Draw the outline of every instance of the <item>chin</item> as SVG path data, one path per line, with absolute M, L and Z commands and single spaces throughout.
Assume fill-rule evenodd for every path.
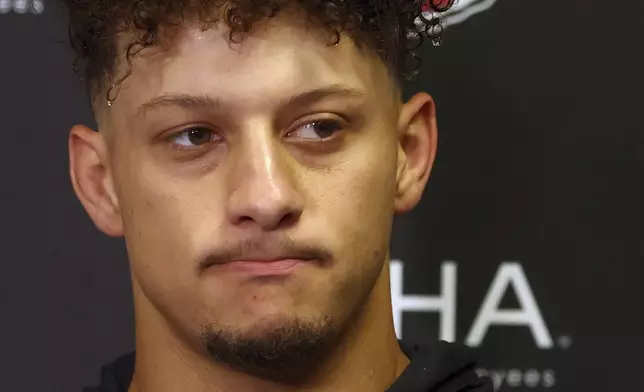
M 231 329 L 236 329 L 240 333 L 247 336 L 252 336 L 259 337 L 270 334 L 274 331 L 287 329 L 299 326 L 305 324 L 309 324 L 315 320 L 319 320 L 324 317 L 315 317 L 299 315 L 291 309 L 274 309 L 270 311 L 264 311 L 260 310 L 254 313 L 236 317 L 236 322 L 229 323 Z
M 331 318 L 326 317 L 308 318 L 293 316 L 280 316 L 276 315 L 268 318 L 260 317 L 250 320 L 245 320 L 244 325 L 211 325 L 205 326 L 201 336 L 203 345 L 211 357 L 215 361 L 257 376 L 271 378 L 275 377 L 282 379 L 294 376 L 293 370 L 303 366 L 302 371 L 322 356 L 326 355 L 326 351 L 332 346 L 340 331 Z M 305 364 L 308 360 L 313 362 Z
M 221 331 L 228 331 L 232 335 L 248 338 L 260 338 L 272 335 L 276 331 L 298 330 L 302 328 L 315 329 L 329 325 L 332 317 L 322 312 L 312 312 L 308 309 L 302 309 L 297 307 L 274 303 L 251 304 L 251 306 L 239 304 L 228 309 L 226 313 L 222 312 L 209 324 L 215 329 Z
M 298 294 L 302 298 L 307 298 L 303 293 L 293 293 L 281 288 L 277 290 L 273 288 L 253 288 L 244 292 L 239 292 L 233 297 L 229 297 L 227 302 L 231 304 L 222 308 L 220 301 L 217 305 L 220 311 L 214 313 L 220 315 L 222 319 L 237 325 L 258 325 L 270 323 L 276 323 L 287 322 L 294 318 L 307 318 L 311 316 L 315 317 L 317 315 L 312 313 L 309 306 L 301 306 L 296 298 Z

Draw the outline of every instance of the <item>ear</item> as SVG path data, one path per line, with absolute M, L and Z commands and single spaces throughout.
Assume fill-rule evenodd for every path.
M 82 125 L 72 127 L 69 137 L 70 174 L 74 191 L 92 220 L 101 231 L 110 236 L 119 237 L 123 235 L 123 228 L 118 199 L 114 188 L 112 175 L 109 164 L 106 142 L 102 134 Z
M 394 206 L 396 213 L 404 213 L 410 211 L 419 203 L 431 172 L 437 149 L 437 128 L 435 108 L 435 103 L 430 95 L 423 93 L 419 93 L 406 102 L 401 108 L 398 126 L 399 145 L 398 154 L 397 191 Z

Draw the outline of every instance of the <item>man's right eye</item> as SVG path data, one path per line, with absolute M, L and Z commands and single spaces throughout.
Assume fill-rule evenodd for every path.
M 171 138 L 172 142 L 181 148 L 195 148 L 219 140 L 220 136 L 214 131 L 205 127 L 191 127 L 182 131 Z

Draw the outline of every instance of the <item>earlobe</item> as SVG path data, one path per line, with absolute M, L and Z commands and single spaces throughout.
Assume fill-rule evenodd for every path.
M 108 160 L 107 148 L 103 135 L 85 126 L 79 125 L 73 127 L 70 133 L 68 142 L 70 163 L 70 175 L 74 191 L 92 220 L 101 231 L 110 236 L 119 237 L 123 235 L 122 221 L 119 206 L 114 187 Z
M 437 149 L 437 126 L 434 100 L 430 96 L 424 93 L 418 93 L 401 107 L 398 127 L 399 143 L 397 182 L 398 189 L 394 205 L 396 213 L 405 213 L 414 208 L 420 201 L 430 175 Z

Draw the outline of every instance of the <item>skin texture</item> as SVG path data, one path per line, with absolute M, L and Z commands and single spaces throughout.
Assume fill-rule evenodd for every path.
M 135 307 L 137 355 L 135 377 L 129 392 L 210 391 L 327 391 L 386 390 L 409 363 L 398 347 L 393 327 L 389 292 L 388 253 L 393 215 L 411 210 L 421 198 L 436 153 L 436 124 L 433 100 L 426 93 L 417 94 L 404 104 L 379 57 L 355 46 L 347 36 L 336 46 L 328 46 L 328 36 L 287 15 L 261 22 L 240 44 L 230 44 L 222 27 L 205 31 L 189 25 L 175 28 L 163 49 L 148 49 L 135 58 L 133 72 L 124 82 L 112 107 L 96 102 L 100 133 L 78 124 L 71 131 L 69 140 L 71 177 L 75 191 L 93 221 L 105 234 L 125 238 L 131 266 Z M 283 327 L 299 325 L 336 331 L 333 348 L 313 366 L 304 367 L 298 380 L 273 380 L 219 364 L 203 351 L 201 336 L 206 325 L 240 338 L 261 340 Z M 264 257 L 307 259 L 286 275 L 258 277 L 233 268 L 234 260 L 255 260 Z M 205 144 L 191 147 L 185 130 L 197 125 L 213 135 Z M 331 132 L 314 132 L 316 120 L 330 125 Z M 218 263 L 204 270 L 208 261 Z

